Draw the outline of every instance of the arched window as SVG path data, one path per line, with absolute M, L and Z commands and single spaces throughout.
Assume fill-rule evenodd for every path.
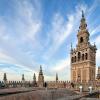
M 78 61 L 80 61 L 81 55 L 80 51 L 79 53 L 78 51 Z
M 87 61 L 88 57 L 88 54 L 86 52 L 85 54 L 85 58 Z
M 76 55 L 75 57 L 75 63 L 76 61 Z
M 71 61 L 73 64 L 74 61 L 73 57 L 72 57 Z
M 84 54 L 82 54 L 82 60 L 84 60 Z
M 83 41 L 83 37 L 80 38 L 80 43 L 84 42 Z

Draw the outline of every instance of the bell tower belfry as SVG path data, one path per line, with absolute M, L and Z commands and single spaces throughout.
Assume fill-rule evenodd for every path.
M 82 16 L 79 28 L 77 36 L 78 40 L 77 49 L 81 49 L 85 48 L 86 45 L 86 47 L 89 46 L 90 42 L 89 41 L 89 33 L 87 29 L 87 26 L 84 15 L 84 12 L 82 10 Z
M 75 49 L 72 48 L 72 44 L 71 47 L 71 54 L 70 52 L 71 56 L 71 81 L 78 82 L 86 82 L 95 80 L 96 63 L 96 46 L 95 44 L 93 45 L 92 46 L 89 40 L 89 37 L 90 35 L 88 31 L 86 21 L 84 16 L 84 12 L 82 10 L 82 17 L 80 23 L 79 29 L 77 35 L 77 37 L 78 41 Z

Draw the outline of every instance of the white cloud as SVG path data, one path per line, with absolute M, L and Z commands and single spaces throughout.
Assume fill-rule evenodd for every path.
M 56 52 L 65 41 L 66 39 L 66 42 L 69 37 L 74 31 L 75 34 L 76 30 L 76 27 L 80 19 L 78 18 L 81 18 L 81 10 L 79 8 L 83 9 L 83 7 L 84 7 L 84 11 L 85 9 L 86 8 L 83 6 L 78 6 L 80 7 L 77 6 L 75 10 L 76 11 L 69 14 L 67 14 L 67 21 L 60 13 L 56 13 L 53 18 L 51 25 L 52 25 L 51 29 L 48 33 L 49 35 L 48 36 L 49 40 L 48 38 L 50 44 L 48 45 L 51 45 L 48 49 L 46 53 L 44 55 L 44 59 L 48 59 L 47 60 L 51 58 Z M 50 40 L 51 38 L 51 42 Z M 77 29 L 78 31 L 78 28 Z
M 33 66 L 33 62 L 35 65 L 34 58 L 33 60 L 32 55 L 28 54 L 34 51 L 34 49 L 36 49 L 40 47 L 40 45 L 36 37 L 41 28 L 41 16 L 42 18 L 41 11 L 41 4 L 40 6 L 39 2 L 35 1 L 35 5 L 33 5 L 29 2 L 27 0 L 21 1 L 15 0 L 14 3 L 17 6 L 13 5 L 13 6 L 16 13 L 15 16 L 8 16 L 8 22 L 6 22 L 5 18 L 0 16 L 1 23 L 0 24 L 0 50 L 1 48 L 0 54 L 3 56 L 0 59 L 0 60 L 4 60 L 3 59 L 8 62 L 8 60 L 10 64 L 11 63 L 10 59 L 13 59 L 12 63 L 17 62 L 14 64 L 18 64 L 26 66 Z M 13 24 L 9 25 L 9 22 Z
M 9 80 L 17 80 L 17 81 L 21 80 L 22 76 L 20 75 L 24 74 L 25 75 L 25 79 L 28 81 L 29 80 L 30 81 L 34 80 L 33 79 L 34 72 L 37 76 L 38 74 L 38 72 L 29 68 L 26 66 L 17 65 L 14 63 L 15 64 L 10 64 L 6 62 L 7 63 L 1 63 L 0 66 L 0 72 L 1 74 L 6 73 L 7 73 L 8 79 Z M 1 80 L 3 76 L 4 75 L 0 75 Z
M 98 51 L 97 49 L 96 58 L 96 63 L 97 67 L 100 66 L 100 62 L 99 64 L 100 60 L 100 48 Z
M 65 69 L 69 70 L 70 68 L 70 58 L 68 57 L 67 59 L 63 59 L 59 61 L 57 61 L 58 63 L 57 62 L 54 66 L 53 64 L 52 70 L 56 72 L 61 72 L 65 70 Z
M 29 1 L 25 0 L 21 1 L 15 0 L 14 3 L 13 7 L 12 5 L 14 11 L 16 12 L 15 15 L 5 16 L 0 16 L 0 63 L 5 63 L 5 68 L 2 67 L 0 68 L 2 73 L 5 72 L 9 73 L 8 74 L 8 79 L 10 80 L 14 80 L 14 79 L 18 80 L 22 78 L 18 78 L 20 73 L 25 74 L 26 74 L 26 79 L 28 80 L 32 80 L 32 76 L 31 78 L 29 77 L 33 75 L 33 73 L 35 73 L 37 74 L 36 70 L 37 68 L 37 62 L 33 59 L 32 54 L 34 50 L 40 47 L 40 45 L 37 39 L 38 34 L 41 29 L 42 22 L 41 19 L 42 15 L 41 14 L 41 6 L 37 0 L 32 1 L 35 2 L 33 6 Z M 9 64 L 13 64 L 12 65 L 9 70 L 8 66 Z M 16 71 L 20 72 L 19 74 L 17 73 L 16 72 Z M 7 19 L 8 21 L 4 20 Z M 31 55 L 29 54 L 30 52 L 31 54 Z
M 4 53 L 0 51 L 0 61 L 8 63 L 7 62 L 13 63 L 12 62 L 14 63 L 15 62 L 14 59 L 9 56 L 8 56 Z
M 91 35 L 91 36 L 96 34 L 96 33 L 100 32 L 100 25 L 97 26 L 90 31 Z
M 95 43 L 97 47 L 96 58 L 96 63 L 97 67 L 100 66 L 100 34 L 99 36 L 94 39 L 94 41 L 97 43 Z
M 96 44 L 98 47 L 99 49 L 100 47 L 100 35 L 98 36 L 94 39 L 96 43 Z
M 52 24 L 52 30 L 48 33 L 52 35 L 48 35 L 51 36 L 47 38 L 51 38 L 51 40 L 52 42 L 50 47 L 49 47 L 47 52 L 45 53 L 44 58 L 49 59 L 51 57 L 52 57 L 62 44 L 69 35 L 71 33 L 73 25 L 73 20 L 74 20 L 73 16 L 69 16 L 68 21 L 68 23 L 63 22 L 65 21 L 61 15 L 58 14 L 57 13 L 54 17 Z

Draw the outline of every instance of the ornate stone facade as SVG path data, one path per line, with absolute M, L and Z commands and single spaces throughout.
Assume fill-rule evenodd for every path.
M 97 78 L 96 76 L 97 80 L 100 80 L 100 67 L 98 67 Z
M 76 48 L 77 49 L 73 49 L 71 45 L 71 81 L 78 82 L 85 82 L 94 81 L 95 79 L 96 63 L 96 46 L 95 44 L 93 45 L 92 46 L 89 40 L 89 37 L 90 35 L 88 31 L 86 21 L 84 16 L 84 12 L 82 10 L 82 16 L 78 32 L 77 36 L 78 42 Z

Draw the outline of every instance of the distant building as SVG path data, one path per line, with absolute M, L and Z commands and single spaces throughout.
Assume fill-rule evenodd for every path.
M 88 31 L 86 21 L 84 16 L 84 12 L 82 10 L 82 16 L 78 32 L 77 36 L 78 42 L 76 48 L 77 49 L 73 49 L 71 45 L 71 54 L 70 52 L 71 56 L 71 81 L 76 82 L 86 82 L 93 81 L 95 80 L 96 64 L 96 46 L 95 44 L 93 45 L 92 46 L 89 40 L 90 35 Z

